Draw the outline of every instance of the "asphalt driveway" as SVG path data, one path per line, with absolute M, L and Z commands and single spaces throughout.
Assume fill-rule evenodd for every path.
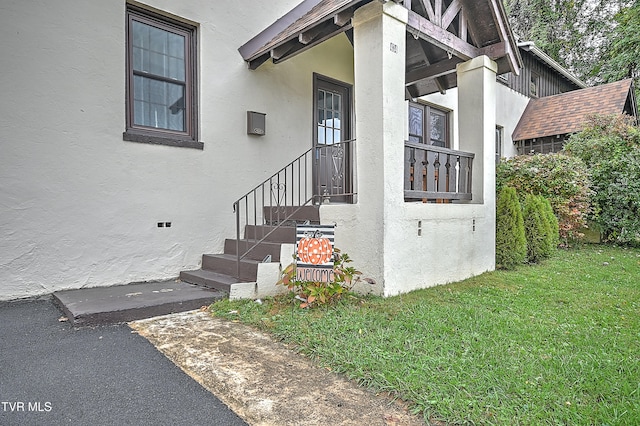
M 136 334 L 126 325 L 117 325 L 75 329 L 65 322 L 57 321 L 62 315 L 49 299 L 23 302 L 0 302 L 0 425 L 193 425 L 245 425 L 243 421 L 200 385 L 184 373 L 142 337 Z

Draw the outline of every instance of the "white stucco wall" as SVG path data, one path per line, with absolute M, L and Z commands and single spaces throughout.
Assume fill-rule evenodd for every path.
M 249 71 L 236 49 L 297 4 L 298 0 L 252 1 L 235 2 L 151 0 L 144 3 L 194 24 L 198 27 L 199 121 L 204 151 L 122 141 L 125 119 L 125 3 L 94 0 L 71 0 L 52 4 L 42 1 L 4 0 L 0 5 L 0 53 L 3 59 L 0 86 L 5 101 L 0 104 L 0 292 L 0 300 L 39 295 L 62 289 L 102 286 L 176 277 L 180 270 L 199 267 L 201 253 L 221 251 L 224 239 L 235 236 L 232 202 L 250 188 L 311 146 L 313 71 L 353 84 L 353 50 L 344 34 L 277 66 L 267 63 L 255 71 Z M 246 136 L 246 110 L 267 113 L 267 135 L 263 137 Z M 157 228 L 157 222 L 172 222 L 171 228 Z
M 527 97 L 509 88 L 503 84 L 497 84 L 496 99 L 497 97 L 496 108 L 496 117 L 497 125 L 503 127 L 503 143 L 501 157 L 509 158 L 517 155 L 517 146 L 513 144 L 512 135 L 530 99 Z

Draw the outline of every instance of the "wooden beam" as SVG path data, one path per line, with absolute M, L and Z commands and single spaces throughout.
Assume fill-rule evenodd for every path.
M 436 19 L 434 10 L 431 4 L 430 0 L 420 0 L 427 14 L 427 17 L 430 21 L 435 23 Z
M 281 58 L 285 55 L 292 49 L 292 45 L 291 42 L 288 42 L 275 48 L 270 51 L 270 56 L 275 60 L 277 60 Z
M 463 10 L 461 10 L 459 16 L 459 36 L 463 41 L 467 41 L 467 25 L 466 12 Z
M 299 34 L 298 37 L 298 41 L 303 44 L 306 45 L 312 42 L 318 35 L 322 33 L 324 28 L 321 24 L 317 26 L 312 28 L 306 31 Z
M 511 70 L 515 75 L 519 75 L 520 71 L 520 66 L 518 62 L 518 53 L 513 51 L 513 46 L 510 40 L 512 40 L 512 35 L 508 27 L 507 18 L 503 4 L 498 2 L 502 0 L 489 0 L 490 8 L 495 21 L 498 27 L 501 41 L 505 43 L 504 50 L 506 56 Z
M 435 0 L 435 7 L 434 9 L 435 19 L 433 23 L 441 27 L 443 27 L 442 22 L 442 12 L 443 4 L 442 0 Z
M 452 2 L 442 16 L 442 20 L 441 25 L 444 28 L 448 28 L 462 8 L 462 6 L 459 0 L 453 0 Z
M 413 100 L 417 98 L 417 96 L 413 96 L 413 95 L 409 87 L 405 87 L 405 100 Z
M 451 33 L 427 20 L 427 19 L 412 11 L 409 11 L 408 24 L 409 31 L 421 38 L 455 56 L 466 61 L 480 55 L 481 51 L 477 48 Z
M 354 13 L 352 9 L 347 9 L 347 10 L 340 12 L 335 15 L 334 16 L 333 20 L 334 24 L 340 27 L 341 27 L 349 23 L 352 18 Z
M 481 49 L 482 54 L 487 56 L 493 60 L 506 56 L 508 53 L 507 47 L 508 43 L 503 41 L 498 43 L 485 47 Z
M 435 78 L 447 75 L 456 72 L 456 65 L 462 61 L 458 58 L 447 59 L 425 67 L 406 73 L 405 78 L 405 85 L 411 85 L 425 79 Z
M 437 87 L 439 91 L 442 95 L 446 94 L 446 90 L 447 90 L 445 81 L 443 76 L 439 76 L 441 77 L 436 77 L 434 80 Z
M 270 58 L 270 53 L 266 53 L 248 62 L 248 66 L 250 70 L 256 70 L 256 69 Z
M 325 41 L 336 35 L 349 30 L 352 28 L 351 24 L 348 24 L 343 27 L 338 28 L 333 31 L 328 32 L 324 32 L 317 37 L 313 42 L 306 45 L 299 43 L 297 38 L 292 40 L 296 44 L 292 44 L 290 50 L 286 52 L 278 58 L 272 58 L 275 65 L 297 55 Z M 283 46 L 286 46 L 290 43 L 288 43 Z

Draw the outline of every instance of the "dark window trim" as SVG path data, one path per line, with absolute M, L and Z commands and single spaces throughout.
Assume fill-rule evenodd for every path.
M 348 116 L 343 118 L 345 129 L 345 133 L 348 137 L 347 138 L 343 137 L 342 140 L 347 140 L 352 138 L 352 131 L 354 123 L 351 121 L 354 114 L 352 98 L 353 94 L 353 85 L 341 81 L 315 72 L 313 74 L 313 123 L 313 135 L 314 146 L 317 139 L 317 127 L 318 117 L 317 104 L 318 100 L 317 97 L 319 86 L 324 85 L 334 86 L 346 89 L 344 102 L 346 102 L 347 107 L 346 111 Z
M 188 138 L 174 137 L 157 134 L 158 132 L 151 133 L 149 132 L 139 131 L 136 129 L 130 129 L 123 133 L 123 140 L 133 142 L 161 145 L 178 147 L 193 148 L 203 150 L 204 148 L 204 143 Z
M 203 142 L 198 142 L 198 126 L 197 49 L 197 35 L 195 27 L 139 7 L 127 4 L 126 9 L 126 73 L 125 77 L 126 85 L 125 101 L 126 111 L 126 127 L 123 133 L 123 140 L 134 142 L 200 149 L 204 148 Z M 187 58 L 185 83 L 186 103 L 186 120 L 187 132 L 181 132 L 164 129 L 157 129 L 133 124 L 133 105 L 132 82 L 134 74 L 132 67 L 132 45 L 130 41 L 131 27 L 133 19 L 142 22 L 185 35 L 188 45 L 185 52 Z
M 540 75 L 532 70 L 530 78 L 529 91 L 529 96 L 532 98 L 536 98 L 540 97 Z
M 423 142 L 420 143 L 427 143 L 432 146 L 430 135 L 430 120 L 431 110 L 435 111 L 443 115 L 445 119 L 445 144 L 444 148 L 451 148 L 451 144 L 450 115 L 450 111 L 445 109 L 434 106 L 430 104 L 410 101 L 409 104 L 409 109 L 411 106 L 423 109 L 423 124 L 422 135 L 414 135 L 409 132 L 409 136 L 419 136 Z

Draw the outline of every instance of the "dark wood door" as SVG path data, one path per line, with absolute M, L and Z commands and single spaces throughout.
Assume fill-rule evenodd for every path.
M 314 191 L 319 197 L 315 202 L 350 202 L 352 190 L 351 144 L 351 86 L 337 81 L 316 75 L 314 81 L 314 161 Z

